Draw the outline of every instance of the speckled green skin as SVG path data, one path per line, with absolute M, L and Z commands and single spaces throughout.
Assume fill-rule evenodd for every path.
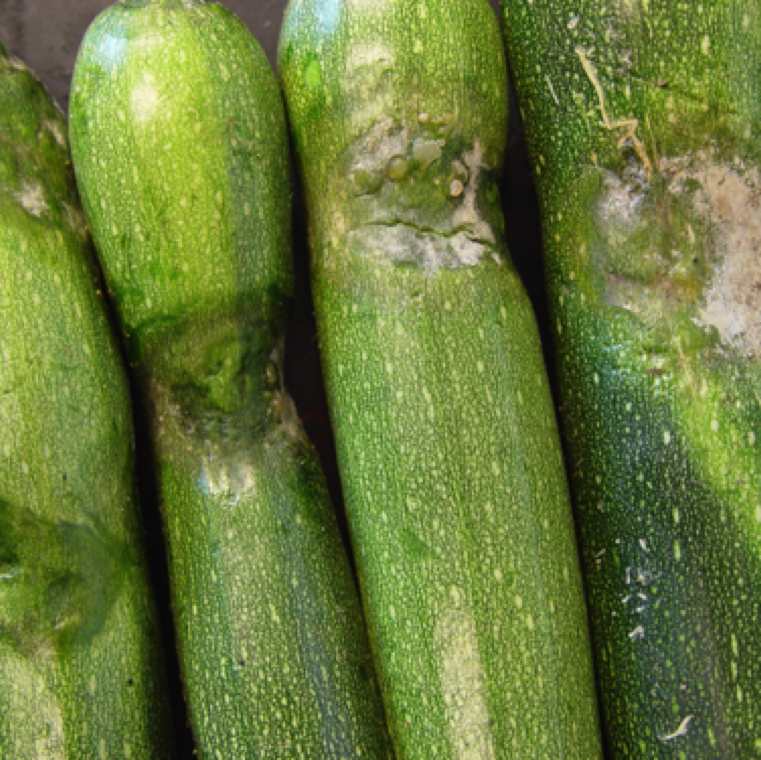
M 158 478 L 168 540 L 173 601 L 184 682 L 199 753 L 206 758 L 386 758 L 390 748 L 358 599 L 319 466 L 281 383 L 279 364 L 291 287 L 289 178 L 286 129 L 277 84 L 264 54 L 243 24 L 218 4 L 169 1 L 119 3 L 100 15 L 88 32 L 76 65 L 71 104 L 72 141 L 77 177 L 134 367 L 152 418 Z
M 0 757 L 16 760 L 80 760 L 105 757 L 129 757 L 147 760 L 171 758 L 171 730 L 158 629 L 144 560 L 133 478 L 133 447 L 129 397 L 123 364 L 99 295 L 94 255 L 71 172 L 65 119 L 33 73 L 0 45 L 0 502 Z
M 761 523 L 761 372 L 758 348 L 759 235 L 758 172 L 761 145 L 761 5 L 757 0 L 676 3 L 672 0 L 532 3 L 526 0 L 505 0 L 503 7 L 508 49 L 539 187 L 564 415 L 610 758 L 748 758 L 761 756 Z
M 465 0 L 388 0 L 374 3 L 307 0 L 290 4 L 280 43 L 280 69 L 306 196 L 313 255 L 313 282 L 321 347 L 349 519 L 376 660 L 397 753 L 402 758 L 595 758 L 600 753 L 585 609 L 558 436 L 533 313 L 506 251 L 496 178 L 502 163 L 507 113 L 505 64 L 496 18 L 486 2 Z

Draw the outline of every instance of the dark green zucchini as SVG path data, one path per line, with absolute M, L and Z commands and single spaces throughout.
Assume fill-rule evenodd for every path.
M 94 254 L 70 168 L 66 121 L 32 72 L 0 44 L 0 757 L 12 760 L 79 760 L 116 757 L 149 760 L 172 757 L 171 727 L 157 621 L 144 558 L 134 485 L 132 423 L 126 373 L 100 297 Z
M 181 662 L 192 725 L 201 756 L 211 758 L 387 758 L 390 747 L 356 591 L 319 466 L 282 383 L 280 366 L 291 288 L 289 172 L 286 125 L 276 81 L 261 49 L 241 22 L 217 4 L 183 0 L 118 3 L 103 13 L 89 29 L 77 61 L 71 103 L 72 142 L 77 177 L 131 359 L 151 419 L 160 493 L 167 532 L 172 590 Z
M 486 0 L 386 0 L 382 2 L 298 0 L 289 6 L 280 43 L 280 67 L 307 204 L 313 257 L 313 286 L 325 375 L 359 577 L 392 733 L 400 758 L 486 760 L 497 758 L 596 758 L 600 752 L 586 615 L 558 434 L 533 313 L 505 247 L 497 179 L 503 159 L 507 113 L 506 67 L 497 22 Z
M 611 758 L 761 758 L 761 363 L 761 208 L 761 4 L 756 0 L 702 2 L 663 0 L 536 3 L 504 0 L 504 27 L 539 191 L 563 407 L 608 744 Z

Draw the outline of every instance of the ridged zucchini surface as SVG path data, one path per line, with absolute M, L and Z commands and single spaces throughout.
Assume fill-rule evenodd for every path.
M 282 382 L 280 365 L 291 285 L 289 176 L 286 126 L 277 84 L 262 50 L 242 23 L 218 4 L 175 0 L 117 3 L 102 14 L 89 29 L 76 64 L 71 105 L 73 151 L 78 180 L 128 349 L 152 423 L 156 468 L 167 534 L 174 609 L 182 669 L 192 726 L 202 758 L 380 758 L 388 756 L 385 724 L 356 591 L 319 466 Z
M 761 206 L 761 4 L 756 0 L 654 0 L 533 3 L 528 0 L 503 0 L 504 28 L 539 191 L 562 399 L 608 745 L 611 758 L 761 758 L 761 406 Z
M 133 438 L 130 402 L 124 365 L 101 298 L 93 251 L 70 167 L 66 121 L 33 73 L 0 44 L 0 757 L 10 760 L 86 760 L 117 757 L 153 760 L 172 758 L 172 734 L 157 621 L 144 556 L 134 481 Z
M 586 615 L 558 434 L 533 313 L 505 247 L 497 179 L 503 159 L 507 113 L 506 67 L 496 18 L 486 0 L 386 0 L 382 2 L 294 0 L 286 13 L 278 59 L 308 211 L 318 330 L 343 487 L 374 653 L 399 758 L 596 758 L 600 752 Z

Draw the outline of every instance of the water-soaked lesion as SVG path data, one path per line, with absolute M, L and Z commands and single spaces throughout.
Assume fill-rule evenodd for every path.
M 282 369 L 284 339 L 275 335 L 276 325 L 244 319 L 220 312 L 215 318 L 199 315 L 172 323 L 153 324 L 157 332 L 141 347 L 150 356 L 143 363 L 151 368 L 143 389 L 152 412 L 154 432 L 165 457 L 194 471 L 202 491 L 212 494 L 233 494 L 237 497 L 255 487 L 260 476 L 251 453 L 265 437 L 268 445 L 284 445 L 305 456 L 311 456 L 310 445 L 301 425 L 294 403 L 285 389 Z
M 346 192 L 350 201 L 348 241 L 351 249 L 363 255 L 372 255 L 383 261 L 418 266 L 429 275 L 440 269 L 476 265 L 486 254 L 501 264 L 497 233 L 499 198 L 491 167 L 478 140 L 468 144 L 458 129 L 457 118 L 453 114 L 432 115 L 422 112 L 413 125 L 384 116 L 352 144 L 343 159 L 342 175 L 348 177 Z
M 132 562 L 127 547 L 101 529 L 80 523 L 45 520 L 25 507 L 0 498 L 0 639 L 30 657 L 52 656 L 63 646 L 90 639 L 99 633 L 118 595 L 125 570 Z
M 718 344 L 748 357 L 756 357 L 761 349 L 761 216 L 758 209 L 761 177 L 757 168 L 745 166 L 739 159 L 730 163 L 719 159 L 708 149 L 676 158 L 660 157 L 651 177 L 639 161 L 632 160 L 621 172 L 602 170 L 599 193 L 593 207 L 596 237 L 592 250 L 603 285 L 605 301 L 626 310 L 647 324 L 656 334 L 666 332 L 665 340 L 681 330 L 696 349 Z

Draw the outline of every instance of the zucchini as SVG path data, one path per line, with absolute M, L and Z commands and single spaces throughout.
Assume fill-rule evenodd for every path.
M 761 756 L 761 680 L 759 676 L 761 581 L 761 384 L 759 312 L 761 284 L 759 193 L 761 189 L 761 4 L 758 0 L 594 2 L 504 0 L 504 26 L 539 192 L 563 407 L 607 740 L 612 758 L 747 758 Z
M 585 605 L 559 440 L 534 316 L 505 248 L 497 179 L 503 159 L 508 108 L 505 63 L 496 17 L 485 0 L 386 0 L 380 3 L 297 0 L 289 6 L 280 39 L 279 64 L 308 211 L 318 331 L 350 527 L 375 658 L 397 755 L 406 758 L 596 758 L 600 751 Z
M 170 716 L 158 624 L 144 558 L 138 505 L 135 496 L 131 409 L 125 369 L 99 293 L 95 258 L 70 167 L 66 121 L 34 74 L 0 44 L 0 394 L 0 757 L 21 760 L 126 757 L 154 760 L 173 757 Z
M 186 0 L 117 3 L 99 16 L 87 32 L 76 64 L 71 103 L 73 155 L 85 205 L 135 373 L 151 421 L 158 485 L 165 521 L 179 653 L 192 726 L 200 755 L 209 758 L 388 758 L 387 732 L 356 590 L 321 471 L 281 379 L 281 360 L 291 288 L 289 169 L 286 124 L 276 81 L 261 49 L 242 23 L 218 4 Z

